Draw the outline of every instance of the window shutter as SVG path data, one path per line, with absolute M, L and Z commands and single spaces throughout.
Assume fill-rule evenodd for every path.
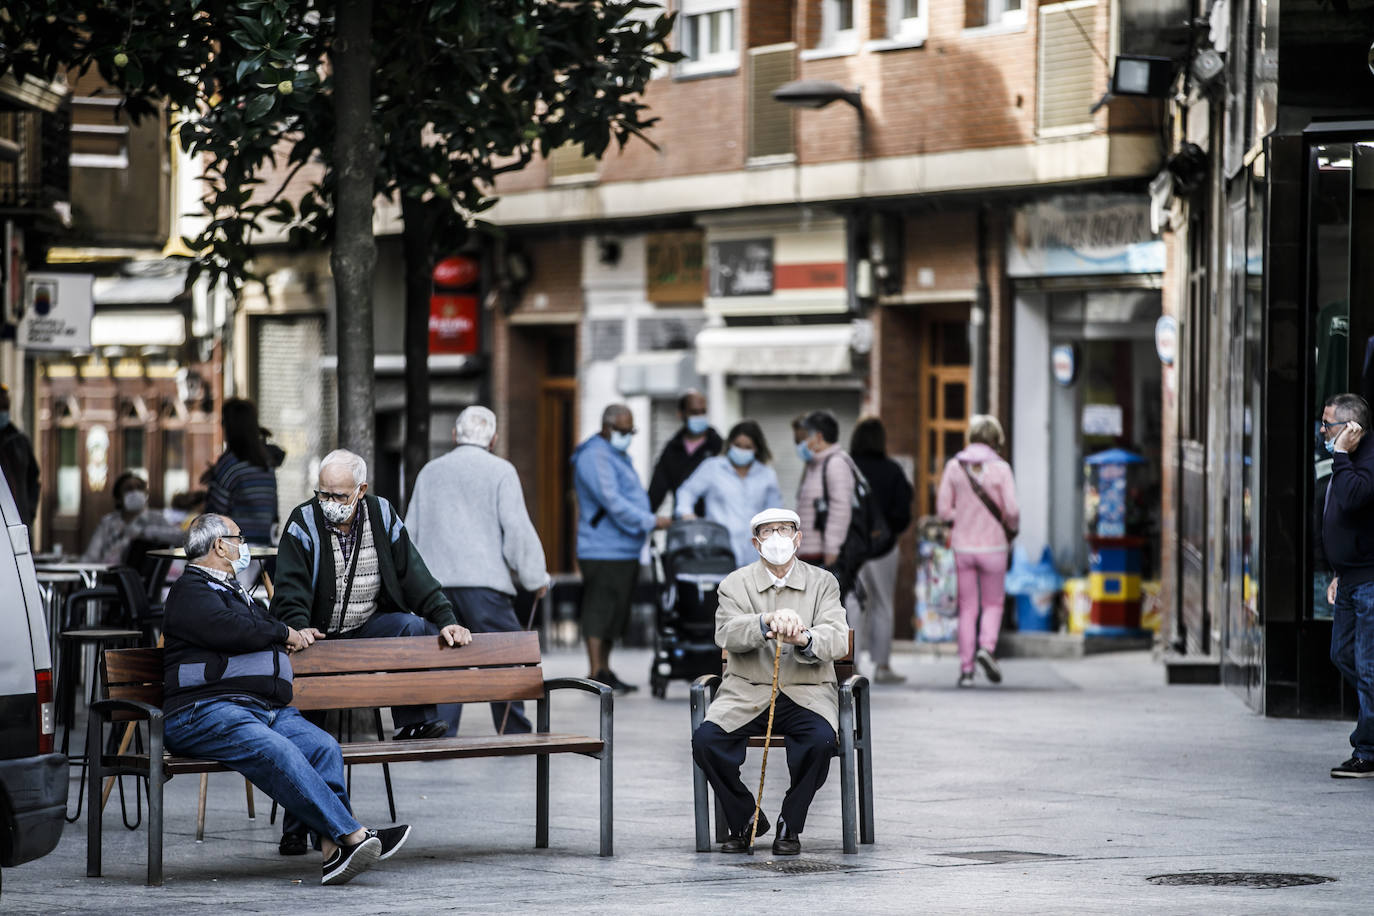
M 595 157 L 583 155 L 581 144 L 575 143 L 567 143 L 553 150 L 548 157 L 550 178 L 553 180 L 582 178 L 587 179 L 595 178 L 599 161 Z
M 1099 97 L 1098 75 L 1101 70 L 1100 62 L 1089 37 L 1096 35 L 1098 9 L 1096 0 L 1076 0 L 1066 3 L 1040 7 L 1039 49 L 1038 128 L 1042 132 L 1092 126 L 1090 110 Z
M 773 99 L 772 94 L 775 89 L 795 78 L 795 44 L 788 44 L 749 49 L 749 157 L 790 155 L 795 153 L 793 113 L 790 107 Z

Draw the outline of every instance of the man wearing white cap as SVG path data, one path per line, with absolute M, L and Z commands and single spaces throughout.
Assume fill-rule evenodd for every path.
M 704 722 L 692 735 L 693 755 L 723 804 L 730 835 L 720 851 L 734 854 L 747 851 L 755 798 L 739 777 L 749 738 L 766 732 L 775 646 L 783 644 L 773 733 L 785 736 L 791 783 L 783 801 L 773 848 L 773 855 L 797 855 L 810 801 L 827 778 L 831 757 L 835 754 L 838 716 L 837 683 L 833 662 L 847 654 L 848 629 L 837 581 L 830 572 L 795 559 L 801 540 L 799 516 L 788 509 L 769 508 L 751 518 L 750 528 L 761 559 L 731 573 L 719 586 L 715 641 L 729 653 L 726 674 Z M 760 811 L 757 836 L 767 835 L 770 824 Z

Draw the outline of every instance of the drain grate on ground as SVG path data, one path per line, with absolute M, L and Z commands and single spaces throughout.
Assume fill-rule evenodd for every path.
M 797 859 L 778 860 L 765 859 L 758 861 L 737 863 L 739 867 L 788 875 L 825 873 L 860 870 L 862 866 L 813 860 Z
M 1313 885 L 1337 881 L 1331 877 L 1305 873 L 1231 872 L 1192 872 L 1155 875 L 1148 878 L 1149 883 L 1166 886 L 1242 887 L 1247 888 L 1270 889 Z
M 964 852 L 938 854 L 945 857 L 965 859 L 987 863 L 995 864 L 1049 860 L 1064 858 L 1064 856 L 1057 854 L 1010 850 L 976 850 Z

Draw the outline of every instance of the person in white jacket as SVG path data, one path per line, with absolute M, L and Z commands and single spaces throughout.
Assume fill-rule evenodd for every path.
M 542 599 L 549 582 L 542 545 L 528 514 L 521 485 L 514 465 L 489 451 L 496 436 L 496 416 L 486 407 L 472 405 L 459 414 L 454 431 L 454 450 L 428 463 L 418 474 L 405 521 L 413 542 L 450 601 L 460 622 L 473 633 L 518 631 L 524 628 L 515 615 L 513 600 L 519 587 Z M 491 703 L 492 718 L 498 732 L 530 732 L 532 728 L 521 703 Z M 450 722 L 450 734 L 456 734 L 461 707 L 451 712 L 441 706 L 440 715 Z

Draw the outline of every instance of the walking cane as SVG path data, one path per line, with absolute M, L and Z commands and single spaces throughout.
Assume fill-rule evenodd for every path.
M 766 768 L 772 732 L 776 702 L 778 693 L 778 681 L 782 642 L 781 638 L 775 635 L 775 652 L 768 715 L 764 740 L 760 780 L 753 817 L 751 824 L 748 852 L 752 857 L 754 850 L 754 844 L 757 832 L 758 818 L 766 774 Z

